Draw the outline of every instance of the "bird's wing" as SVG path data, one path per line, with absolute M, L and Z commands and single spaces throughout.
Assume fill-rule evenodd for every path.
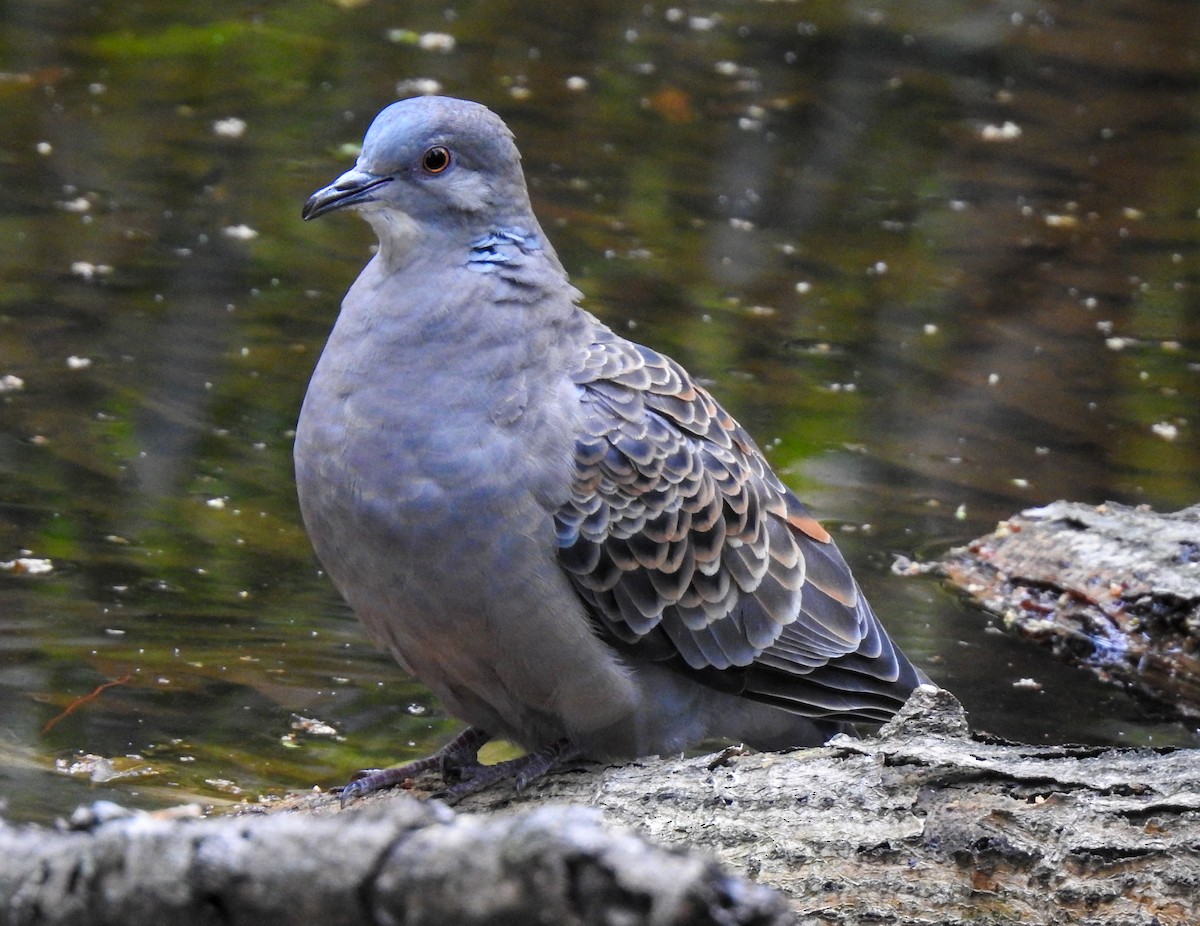
M 607 637 L 650 658 L 667 660 L 701 681 L 813 717 L 878 720 L 891 716 L 919 680 L 914 669 L 888 639 L 829 535 L 780 481 L 745 430 L 673 360 L 601 328 L 575 377 L 585 414 L 584 430 L 575 444 L 575 477 L 570 500 L 555 513 L 559 560 Z

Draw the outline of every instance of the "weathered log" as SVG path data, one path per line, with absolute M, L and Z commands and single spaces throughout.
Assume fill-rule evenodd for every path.
M 1001 617 L 1007 628 L 1047 644 L 1061 657 L 1166 705 L 1183 718 L 1200 718 L 1200 504 L 1170 515 L 1111 503 L 1095 507 L 1062 501 L 1024 512 L 1000 524 L 995 532 L 949 553 L 934 567 L 985 609 Z
M 588 774 L 555 776 L 537 793 L 538 800 L 583 802 L 602 808 L 608 821 L 636 828 L 662 843 L 704 848 L 726 864 L 785 891 L 800 922 L 834 924 L 1003 923 L 1054 924 L 1194 924 L 1200 921 L 1200 751 L 1021 746 L 971 737 L 959 705 L 946 691 L 919 689 L 899 717 L 870 739 L 839 738 L 823 747 L 784 754 L 758 754 L 717 761 L 710 757 L 638 764 Z M 505 795 L 486 792 L 470 801 L 471 810 L 503 810 Z
M 0 923 L 252 922 L 391 923 L 777 923 L 781 914 L 768 894 L 723 873 L 706 858 L 784 892 L 795 922 L 825 924 L 1020 923 L 1039 924 L 1192 924 L 1200 919 L 1200 751 L 1018 746 L 970 736 L 962 710 L 948 693 L 924 687 L 879 735 L 859 740 L 841 737 L 822 747 L 792 752 L 645 761 L 613 768 L 584 767 L 545 777 L 519 795 L 501 786 L 467 799 L 456 811 L 394 793 L 371 796 L 342 812 L 332 794 L 306 794 L 270 807 L 308 810 L 197 821 L 162 821 L 139 814 L 72 832 L 0 827 Z M 681 851 L 655 850 L 644 838 Z
M 0 922 L 14 926 L 122 926 L 129 924 L 315 924 L 341 926 L 464 924 L 711 924 L 715 926 L 783 926 L 787 908 L 776 893 L 723 873 L 715 863 L 696 854 L 661 849 L 630 833 L 604 827 L 597 812 L 577 807 L 543 807 L 499 819 L 455 814 L 442 804 L 401 797 L 342 815 L 318 817 L 289 814 L 198 820 L 167 819 L 119 811 L 103 822 L 80 813 L 71 833 L 0 825 Z

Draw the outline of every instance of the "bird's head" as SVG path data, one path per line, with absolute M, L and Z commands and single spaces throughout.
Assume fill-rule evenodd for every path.
M 510 131 L 501 119 L 481 104 L 445 97 L 419 97 L 396 102 L 379 113 L 368 130 L 356 166 L 308 198 L 301 216 L 308 220 L 345 207 L 355 208 L 373 226 L 385 250 L 395 246 L 405 251 L 418 240 L 440 240 L 447 234 L 467 240 L 498 227 L 530 227 L 534 222 L 519 156 Z

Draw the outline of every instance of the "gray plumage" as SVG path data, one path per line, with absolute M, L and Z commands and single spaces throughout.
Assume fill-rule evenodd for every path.
M 365 778 L 351 792 L 370 790 L 437 763 L 463 776 L 455 795 L 482 787 L 502 772 L 481 773 L 474 752 L 490 735 L 512 739 L 533 753 L 502 770 L 524 780 L 573 755 L 616 760 L 677 751 L 710 736 L 771 748 L 818 743 L 850 722 L 886 720 L 922 679 L 879 624 L 830 537 L 775 475 L 747 433 L 673 360 L 614 333 L 586 311 L 533 214 L 513 137 L 500 119 L 480 104 L 444 98 L 416 98 L 389 105 L 371 124 L 357 166 L 307 201 L 304 218 L 352 206 L 375 228 L 381 246 L 351 288 L 315 371 L 296 427 L 295 460 L 301 512 L 319 558 L 370 634 L 472 729 L 431 760 Z

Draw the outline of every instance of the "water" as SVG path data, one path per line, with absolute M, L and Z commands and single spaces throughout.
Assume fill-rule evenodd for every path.
M 344 290 L 369 254 L 371 231 L 348 215 L 302 225 L 300 204 L 346 167 L 366 125 L 403 82 L 424 79 L 497 108 L 517 133 L 539 214 L 590 307 L 616 328 L 672 354 L 705 380 L 768 450 L 776 467 L 833 530 L 879 612 L 912 657 L 965 702 L 976 726 L 1019 740 L 1194 744 L 1193 733 L 996 628 L 937 582 L 891 576 L 893 555 L 927 557 L 987 531 L 1006 514 L 1058 498 L 1185 507 L 1200 495 L 1196 409 L 1200 391 L 1200 61 L 1200 10 L 1184 2 L 930 4 L 718 3 L 701 10 L 658 4 L 461 3 L 451 8 L 349 3 L 223 4 L 219 15 L 160 2 L 78 5 L 26 0 L 0 10 L 0 280 L 0 372 L 25 384 L 0 394 L 0 561 L 27 554 L 53 563 L 45 575 L 0 574 L 0 785 L 9 817 L 47 820 L 97 796 L 146 807 L 192 798 L 214 803 L 344 780 L 352 770 L 426 752 L 455 728 L 426 694 L 370 646 L 315 564 L 299 521 L 291 479 L 290 434 L 309 374 Z M 1042 683 L 1040 692 L 1012 686 L 1025 676 Z

